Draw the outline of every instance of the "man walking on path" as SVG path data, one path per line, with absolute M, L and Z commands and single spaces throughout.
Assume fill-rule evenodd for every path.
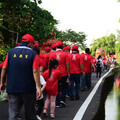
M 9 120 L 17 120 L 19 116 L 22 105 L 24 105 L 25 111 L 25 119 L 28 120 L 36 120 L 35 104 L 36 98 L 36 84 L 37 86 L 37 98 L 40 98 L 41 94 L 41 90 L 39 70 L 39 64 L 38 62 L 39 58 L 35 51 L 34 51 L 30 48 L 33 48 L 34 44 L 34 37 L 29 34 L 27 34 L 22 37 L 22 44 L 16 47 L 9 50 L 7 55 L 2 69 L 1 78 L 0 91 L 4 91 L 6 86 L 5 87 L 6 80 L 5 82 L 4 78 L 7 72 L 7 90 L 9 101 Z
M 95 67 L 93 63 L 93 58 L 90 54 L 90 49 L 88 48 L 86 48 L 85 51 L 86 52 L 83 56 L 83 62 L 85 74 L 85 76 L 82 80 L 82 85 L 83 83 L 82 88 L 83 86 L 82 90 L 86 89 L 84 88 L 87 87 L 88 91 L 91 87 L 91 78 L 92 69 L 93 67 L 95 73 Z
M 74 96 L 75 96 L 75 99 L 78 100 L 79 100 L 80 94 L 80 76 L 83 70 L 83 74 L 85 75 L 84 71 L 83 60 L 82 56 L 78 53 L 78 46 L 77 45 L 73 45 L 72 48 L 72 53 L 69 54 L 70 68 L 70 100 L 74 100 Z M 75 84 L 75 95 L 74 92 L 74 82 Z

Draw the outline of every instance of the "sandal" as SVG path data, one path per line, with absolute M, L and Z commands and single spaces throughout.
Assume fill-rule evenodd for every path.
M 51 113 L 50 115 L 51 119 L 54 119 L 55 117 L 54 113 Z

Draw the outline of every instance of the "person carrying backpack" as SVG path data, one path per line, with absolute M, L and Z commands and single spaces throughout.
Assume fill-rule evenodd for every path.
M 96 61 L 96 78 L 98 78 L 98 75 L 100 79 L 101 75 L 103 65 L 103 61 L 102 60 L 101 55 L 99 55 Z

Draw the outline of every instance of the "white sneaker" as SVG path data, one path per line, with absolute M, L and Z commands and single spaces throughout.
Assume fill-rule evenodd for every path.
M 56 108 L 60 108 L 59 104 L 58 106 L 57 104 Z
M 36 116 L 38 120 L 42 120 L 40 116 L 38 115 Z
M 60 105 L 61 104 L 64 106 L 68 105 L 63 101 L 60 101 Z

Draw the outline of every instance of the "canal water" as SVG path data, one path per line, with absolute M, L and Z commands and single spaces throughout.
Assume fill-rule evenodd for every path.
M 107 97 L 105 104 L 105 120 L 120 120 L 120 75 L 116 75 L 115 78 L 114 84 L 112 89 Z

